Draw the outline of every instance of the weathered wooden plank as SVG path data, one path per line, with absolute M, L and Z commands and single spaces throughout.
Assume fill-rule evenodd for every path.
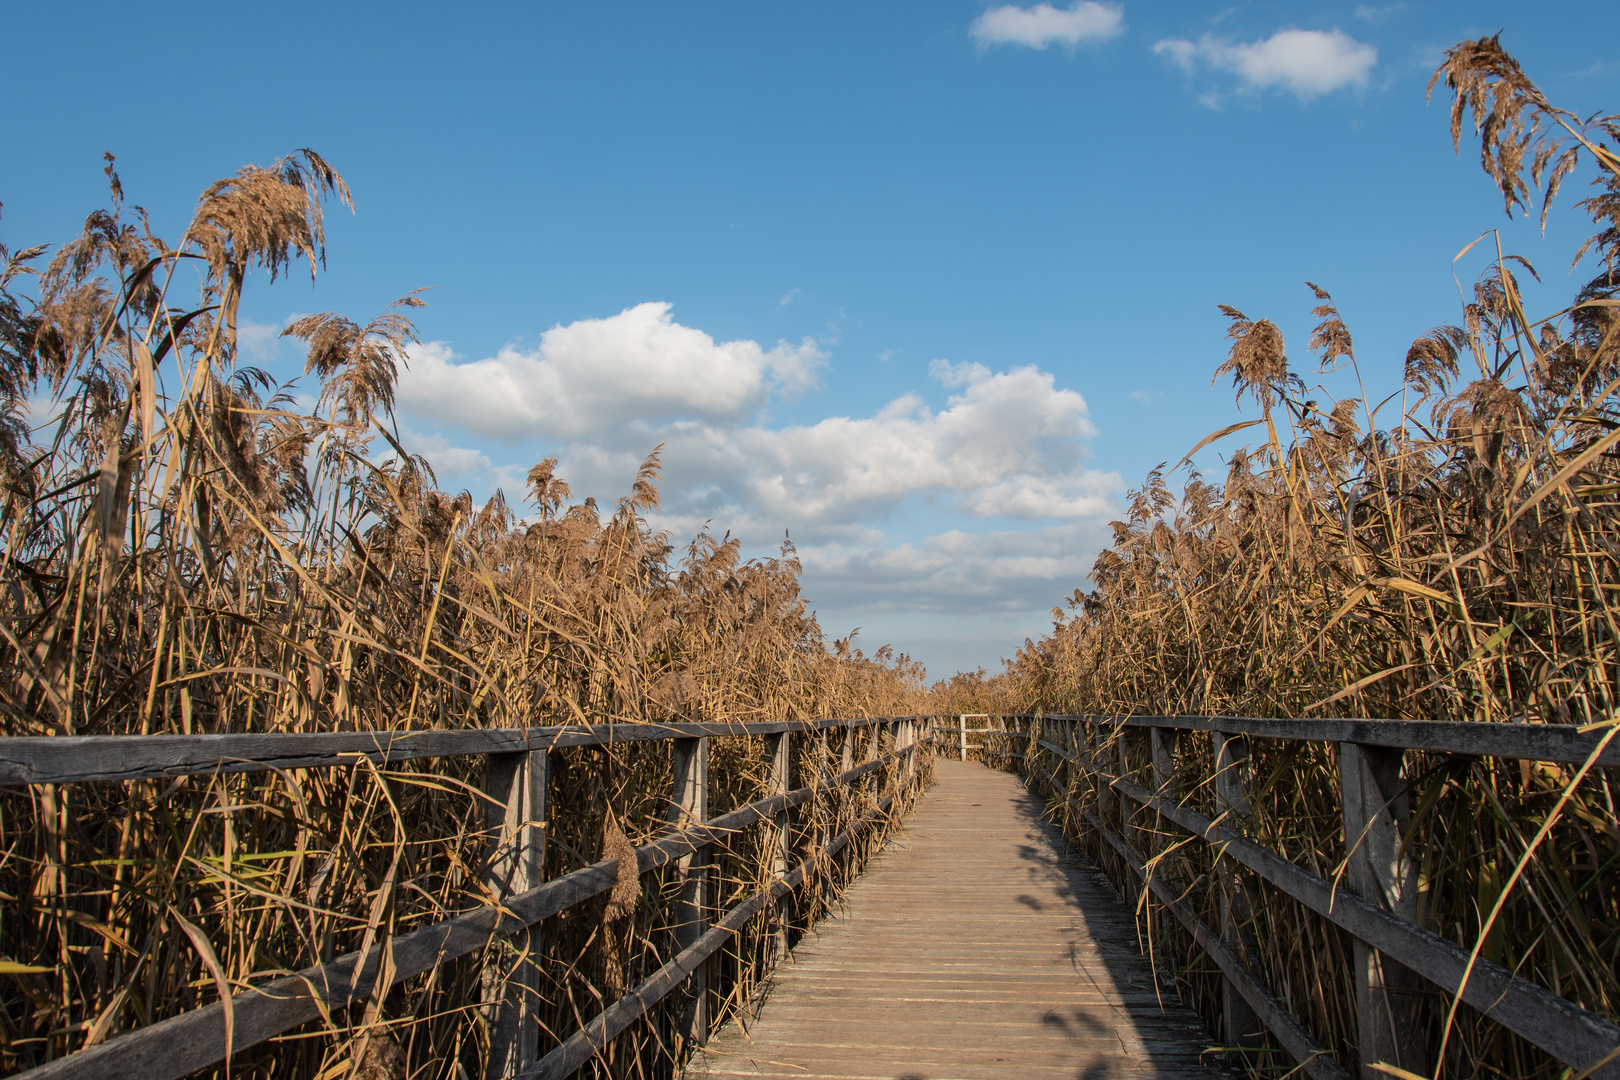
M 1469 951 L 1440 935 L 1382 910 L 1372 903 L 1313 874 L 1189 808 L 1160 798 L 1144 788 L 1116 777 L 1105 777 L 1115 791 L 1159 812 L 1185 830 L 1221 848 L 1222 854 L 1238 860 L 1287 894 L 1368 945 L 1388 955 L 1451 995 L 1462 989 L 1461 999 L 1578 1071 L 1596 1065 L 1620 1046 L 1620 1027 L 1483 958 L 1475 959 L 1465 987 L 1462 975 L 1469 970 Z M 1589 1074 L 1598 1080 L 1620 1080 L 1620 1061 L 1609 1061 Z M 1061 748 L 1046 746 L 1062 756 Z
M 1076 720 L 1099 725 L 1223 732 L 1267 739 L 1357 743 L 1365 745 L 1467 755 L 1581 764 L 1598 748 L 1603 731 L 1583 731 L 1576 725 L 1511 722 L 1427 721 L 1365 718 L 1345 719 L 1272 719 L 1220 716 L 1045 716 L 1046 720 Z M 1597 765 L 1620 766 L 1620 743 L 1612 744 L 1597 758 Z
M 1043 818 L 1043 807 L 1012 776 L 973 764 L 935 760 L 940 779 L 914 816 L 849 891 L 839 914 L 823 922 L 794 951 L 793 962 L 779 968 L 759 1017 L 743 1035 L 735 1026 L 715 1035 L 685 1074 L 691 1079 L 741 1075 L 987 1077 L 1196 1076 L 1208 1040 L 1194 1013 L 1176 1003 L 1173 990 L 1160 986 L 1136 946 L 1136 922 L 1090 868 L 1082 868 Z M 950 749 L 959 750 L 958 731 L 949 730 Z
M 227 1044 L 223 1005 L 218 1002 L 150 1025 L 18 1075 L 33 1080 L 124 1080 L 132 1075 L 148 1080 L 176 1080 L 329 1012 L 368 997 L 382 967 L 383 945 L 364 954 L 354 953 L 232 996 L 233 1033 Z M 619 860 L 609 858 L 507 899 L 498 907 L 484 907 L 395 938 L 389 944 L 389 969 L 395 982 L 420 974 L 439 964 L 471 953 L 612 888 Z M 813 786 L 754 802 L 695 828 L 681 827 L 636 850 L 641 874 L 671 863 L 699 847 L 723 841 L 728 835 L 811 799 L 817 789 Z M 833 782 L 843 787 L 898 758 L 892 753 L 842 773 Z
M 701 847 L 678 859 L 677 867 L 678 892 L 674 908 L 676 951 L 684 951 L 700 940 L 707 929 L 711 904 L 710 871 L 711 848 Z M 709 758 L 710 743 L 708 738 L 676 740 L 672 747 L 672 813 L 677 825 L 696 825 L 708 817 Z M 691 1046 L 701 1046 L 706 1040 L 710 1026 L 707 969 L 700 964 L 694 969 L 684 990 L 676 1022 L 676 1033 Z
M 549 778 L 549 753 L 542 751 L 490 755 L 486 760 L 484 792 L 491 799 L 487 807 L 488 852 L 480 873 L 481 883 L 498 898 L 529 892 L 543 881 Z M 481 984 L 482 1004 L 490 1037 L 485 1073 L 486 1080 L 501 1080 L 517 1069 L 528 1066 L 538 1059 L 540 970 L 533 958 L 540 953 L 538 931 L 525 927 L 486 952 Z
M 199 735 L 29 736 L 0 738 L 0 785 L 88 782 L 321 767 L 352 767 L 363 761 L 390 763 L 445 756 L 464 756 L 634 741 L 779 734 L 785 731 L 817 731 L 835 727 L 863 728 L 891 721 L 889 717 L 757 723 L 631 724 L 610 723 L 527 728 Z
M 573 1074 L 646 1011 L 679 986 L 753 917 L 768 905 L 788 895 L 802 883 L 812 864 L 808 859 L 792 871 L 732 908 L 717 924 L 632 991 L 546 1055 L 535 1067 L 518 1073 L 513 1080 L 560 1080 Z M 837 854 L 856 836 L 885 815 L 896 797 L 891 794 L 845 829 L 828 845 L 827 854 Z
M 1418 918 L 1418 864 L 1403 842 L 1411 821 L 1403 751 L 1340 743 L 1339 762 L 1343 832 L 1347 861 L 1346 883 L 1353 892 L 1383 910 L 1411 923 Z M 1375 1063 L 1391 1064 L 1415 1073 L 1430 1067 L 1432 1050 L 1417 1016 L 1421 983 L 1415 973 L 1357 939 L 1351 939 L 1362 1080 L 1380 1080 L 1387 1075 L 1374 1068 Z
M 1237 952 L 1201 922 L 1185 903 L 1180 892 L 1168 887 L 1159 875 L 1149 876 L 1144 863 L 1124 842 L 1093 815 L 1088 815 L 1092 825 L 1125 860 L 1140 881 L 1150 889 L 1221 969 L 1228 983 L 1243 996 L 1252 1016 L 1264 1024 L 1312 1080 L 1351 1080 L 1350 1074 L 1309 1032 L 1268 989 Z

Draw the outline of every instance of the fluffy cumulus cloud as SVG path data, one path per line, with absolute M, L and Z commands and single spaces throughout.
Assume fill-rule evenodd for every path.
M 533 351 L 508 346 L 489 358 L 461 363 L 442 342 L 413 348 L 398 390 L 402 409 L 505 441 L 574 438 L 629 419 L 658 420 L 684 416 L 712 418 L 740 417 L 763 404 L 774 390 L 790 397 L 814 388 L 826 357 L 812 339 L 767 349 L 752 341 L 716 342 L 708 333 L 674 322 L 669 303 L 643 303 L 609 318 L 581 320 L 546 331 Z
M 1154 52 L 1168 59 L 1190 74 L 1206 68 L 1236 75 L 1243 90 L 1255 91 L 1278 87 L 1305 101 L 1340 89 L 1365 87 L 1379 55 L 1374 47 L 1356 40 L 1340 30 L 1324 31 L 1290 29 L 1279 31 L 1268 38 L 1246 43 L 1205 35 L 1196 42 L 1182 38 L 1161 40 L 1154 45 Z
M 1053 42 L 1071 50 L 1083 42 L 1097 42 L 1115 37 L 1124 32 L 1123 11 L 1120 6 L 1089 0 L 1079 0 L 1069 8 L 1056 8 L 1047 3 L 1040 3 L 1027 8 L 1014 5 L 993 6 L 975 19 L 968 32 L 981 46 L 1012 44 L 1043 50 Z
M 923 612 L 944 615 L 1035 612 L 1041 621 L 1048 610 L 1083 584 L 1098 551 L 1106 542 L 1107 527 L 1099 522 L 1078 522 L 1017 531 L 999 530 L 984 534 L 952 529 L 917 542 L 894 545 L 847 543 L 800 545 L 799 558 L 820 583 L 820 600 L 843 609 L 859 608 L 881 614 Z
M 401 444 L 410 454 L 419 455 L 428 461 L 441 485 L 448 485 L 455 481 L 479 480 L 493 468 L 492 460 L 482 451 L 453 445 L 444 434 L 437 432 L 424 433 L 402 424 L 399 431 Z
M 589 488 L 622 484 L 648 446 L 661 442 L 666 475 L 665 508 L 671 527 L 686 532 L 713 518 L 748 536 L 779 535 L 785 527 L 806 541 L 869 539 L 907 503 L 974 520 L 1060 521 L 1102 517 L 1118 502 L 1119 478 L 1086 467 L 1084 440 L 1096 434 L 1081 394 L 1056 386 L 1051 375 L 1029 367 L 994 373 L 980 365 L 934 362 L 931 374 L 943 385 L 957 389 L 940 410 L 931 409 L 919 393 L 904 394 L 867 417 L 831 416 L 810 424 L 777 426 L 681 420 L 659 425 L 637 423 L 566 444 L 559 451 L 565 475 Z
M 771 399 L 811 389 L 827 357 L 813 341 L 767 349 L 752 341 L 721 342 L 673 320 L 668 304 L 644 304 L 610 318 L 553 327 L 529 353 L 510 347 L 487 359 L 459 362 L 442 343 L 418 348 L 401 383 L 405 445 L 432 461 L 444 482 L 486 488 L 501 485 L 517 503 L 526 466 L 552 453 L 575 491 L 606 502 L 625 489 L 643 455 L 655 445 L 663 445 L 664 505 L 660 525 L 683 537 L 711 523 L 761 550 L 790 530 L 803 558 L 811 600 L 841 624 L 980 606 L 1042 618 L 1046 608 L 1081 584 L 1121 499 L 1120 477 L 1088 467 L 1086 443 L 1098 434 L 1083 396 L 1032 365 L 996 371 L 978 363 L 935 360 L 927 371 L 936 388 L 904 393 L 866 415 L 829 415 L 809 423 L 773 424 L 765 407 Z M 489 453 L 457 444 L 483 441 Z

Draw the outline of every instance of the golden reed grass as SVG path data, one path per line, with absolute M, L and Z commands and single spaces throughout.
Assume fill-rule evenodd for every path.
M 1204 441 L 1254 426 L 1260 444 L 1233 452 L 1221 485 L 1191 474 L 1178 500 L 1158 469 L 1149 475 L 1095 566 L 1091 592 L 1077 591 L 1047 637 L 1027 643 L 999 676 L 965 675 L 935 686 L 936 707 L 951 711 L 1403 718 L 1613 726 L 1620 706 L 1620 177 L 1620 116 L 1582 119 L 1549 103 L 1494 37 L 1455 46 L 1434 78 L 1452 92 L 1453 143 L 1471 120 L 1480 140 L 1481 160 L 1512 213 L 1540 196 L 1543 221 L 1561 183 L 1584 158 L 1595 166 L 1594 192 L 1580 204 L 1598 228 L 1574 259 L 1594 253 L 1602 263 L 1565 309 L 1532 319 L 1522 305 L 1517 275 L 1535 272 L 1485 234 L 1492 261 L 1464 304 L 1462 322 L 1425 331 L 1408 350 L 1402 385 L 1378 389 L 1361 384 L 1351 334 L 1326 291 L 1312 284 L 1319 324 L 1309 342 L 1324 372 L 1348 368 L 1360 392 L 1336 402 L 1298 376 L 1276 325 L 1229 308 L 1231 352 L 1219 369 L 1261 413 Z M 1598 1014 L 1620 1018 L 1620 840 L 1614 779 L 1598 769 L 1575 792 L 1537 848 L 1530 847 L 1577 771 L 1569 766 L 1409 755 L 1413 823 L 1405 844 L 1420 861 L 1420 919 L 1435 930 Z M 1326 1046 L 1354 1070 L 1356 1029 L 1348 937 L 1265 885 L 1255 934 L 1263 977 Z M 1333 747 L 1257 740 L 1252 750 L 1256 839 L 1319 875 L 1332 878 L 1344 862 Z M 1436 1076 L 1563 1076 L 1554 1060 L 1465 1008 L 1456 1014 Z M 1157 956 L 1172 959 L 1187 995 L 1213 1022 L 1220 1008 L 1217 974 L 1163 914 L 1147 906 Z M 1214 926 L 1218 891 L 1206 849 L 1191 843 L 1159 868 L 1180 880 Z M 1215 815 L 1208 736 L 1183 736 L 1181 789 L 1205 814 Z M 1450 999 L 1435 992 L 1427 1014 L 1439 1047 Z M 1097 852 L 1123 887 L 1127 874 L 1105 847 Z M 1281 1074 L 1292 1066 L 1278 1052 L 1259 1071 Z M 1525 870 L 1510 893 L 1503 890 L 1521 862 Z
M 341 176 L 319 155 L 304 149 L 268 168 L 250 167 L 207 188 L 178 244 L 156 236 L 144 211 L 128 206 L 109 155 L 110 204 L 58 251 L 0 249 L 0 543 L 0 711 L 5 735 L 219 733 L 528 726 L 558 723 L 746 721 L 912 712 L 921 699 L 921 668 L 887 651 L 868 659 L 846 639 L 829 650 L 801 594 L 791 546 L 777 559 L 742 561 L 737 541 L 701 534 L 679 552 L 645 518 L 658 504 L 656 450 L 611 511 L 573 495 L 548 458 L 529 473 L 527 524 L 499 494 L 484 504 L 438 489 L 429 463 L 401 448 L 391 421 L 396 377 L 414 335 L 411 293 L 365 325 L 331 313 L 300 319 L 285 332 L 305 343 L 313 406 L 240 359 L 237 314 L 247 281 L 324 266 L 323 208 L 351 199 Z M 323 961 L 491 901 L 479 884 L 485 811 L 475 759 L 0 791 L 0 1071 L 21 1070 L 213 1001 L 222 993 Z M 355 1009 L 236 1056 L 235 1077 L 481 1076 L 480 962 L 474 957 L 408 981 Z M 567 912 L 544 932 L 545 1042 L 566 1036 L 670 954 L 669 883 L 650 874 L 641 892 Z M 622 834 L 640 842 L 668 816 L 669 745 L 643 742 L 554 752 L 548 876 L 594 862 Z M 709 803 L 716 814 L 761 796 L 770 766 L 760 739 L 716 740 Z M 597 1068 L 623 1076 L 665 1071 L 680 1048 L 663 1013 L 629 1032 Z M 715 965 L 714 993 L 733 1009 L 751 993 L 767 959 L 763 918 Z M 757 886 L 771 862 L 752 833 L 719 853 L 717 901 L 728 905 Z M 795 917 L 810 918 L 844 872 L 836 866 L 814 880 Z M 818 829 L 836 809 L 823 802 L 800 813 L 795 829 Z M 802 739 L 800 776 L 814 776 L 814 742 Z

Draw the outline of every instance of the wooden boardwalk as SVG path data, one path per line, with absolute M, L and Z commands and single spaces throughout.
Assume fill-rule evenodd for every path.
M 971 764 L 938 761 L 938 778 L 905 828 L 848 891 L 844 908 L 807 935 L 777 973 L 757 1018 L 744 1029 L 735 1023 L 718 1033 L 684 1073 L 688 1080 L 757 1077 L 901 1080 L 1011 1080 L 1018 1078 L 1184 1077 L 1204 1074 L 1199 1059 L 1209 1041 L 1196 1015 L 1178 1003 L 1172 987 L 1156 988 L 1152 971 L 1139 954 L 1132 915 L 1096 874 L 1068 855 L 1056 828 L 1042 820 L 1042 807 L 1015 776 Z

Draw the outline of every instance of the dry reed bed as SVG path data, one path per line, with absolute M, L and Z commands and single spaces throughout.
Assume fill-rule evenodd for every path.
M 315 408 L 238 359 L 236 315 L 247 279 L 324 266 L 323 207 L 350 197 L 338 173 L 307 149 L 266 168 L 248 168 L 207 188 L 179 244 L 169 245 L 125 199 L 109 156 L 110 205 L 56 252 L 0 250 L 0 531 L 0 707 L 6 736 L 391 730 L 639 721 L 744 721 L 911 713 L 920 699 L 920 668 L 884 650 L 870 659 L 842 640 L 830 652 L 800 593 L 794 557 L 742 562 L 736 541 L 700 535 L 680 554 L 645 519 L 658 503 L 656 450 L 611 512 L 573 498 L 549 458 L 529 474 L 530 519 L 521 522 L 500 494 L 484 505 L 438 490 L 429 464 L 398 446 L 391 414 L 396 373 L 414 336 L 410 294 L 364 326 L 332 313 L 302 319 L 286 332 L 306 342 Z M 0 793 L 0 1069 L 20 1070 L 214 1000 L 222 991 L 297 969 L 488 902 L 477 876 L 486 841 L 478 762 L 448 759 L 391 766 L 37 787 Z M 478 963 L 450 964 L 344 1015 L 239 1057 L 234 1075 L 438 1077 L 481 1073 Z M 609 819 L 638 842 L 668 817 L 669 749 L 660 743 L 556 751 L 548 871 L 560 874 L 600 858 Z M 547 1028 L 565 1035 L 669 948 L 667 889 L 650 876 L 616 958 L 604 953 L 601 904 L 561 919 L 546 932 Z M 769 766 L 757 738 L 716 741 L 710 806 L 719 812 L 760 797 Z M 615 1050 L 614 1075 L 642 1075 L 671 1050 L 655 1016 Z M 722 901 L 758 883 L 764 870 L 757 840 L 742 837 L 721 858 Z M 738 1001 L 759 977 L 759 926 L 742 935 L 716 984 Z M 809 886 L 804 916 L 837 889 L 836 867 Z M 802 811 L 801 834 L 831 811 L 821 804 Z
M 1350 334 L 1325 290 L 1313 286 L 1319 324 L 1310 342 L 1325 371 L 1349 368 L 1360 391 L 1336 403 L 1294 373 L 1276 325 L 1229 308 L 1231 357 L 1218 369 L 1259 407 L 1260 418 L 1216 432 L 1209 441 L 1254 426 L 1262 441 L 1232 453 L 1223 485 L 1191 475 L 1178 501 L 1158 470 L 1150 475 L 1093 571 L 1094 591 L 1076 593 L 1048 636 L 1026 644 L 998 677 L 964 676 L 935 686 L 935 708 L 953 711 L 1384 717 L 1590 725 L 1612 731 L 1620 692 L 1620 279 L 1620 117 L 1579 118 L 1548 103 L 1494 38 L 1457 45 L 1435 77 L 1453 92 L 1453 141 L 1471 119 L 1480 135 L 1482 162 L 1512 211 L 1542 194 L 1542 215 L 1581 160 L 1595 165 L 1594 193 L 1580 203 L 1599 230 L 1581 251 L 1602 261 L 1568 308 L 1534 320 L 1524 311 L 1516 276 L 1531 269 L 1499 248 L 1464 304 L 1462 324 L 1428 330 L 1409 349 L 1403 386 L 1378 390 L 1361 384 Z M 1406 760 L 1414 818 L 1405 842 L 1420 864 L 1420 912 L 1423 923 L 1598 1014 L 1620 1017 L 1620 842 L 1614 778 L 1596 769 L 1549 822 L 1577 769 L 1543 764 L 1412 755 Z M 1355 1015 L 1347 937 L 1258 881 L 1259 972 L 1321 1041 L 1354 1069 Z M 1332 746 L 1254 741 L 1254 838 L 1317 874 L 1332 878 L 1345 862 Z M 1435 993 L 1426 1003 L 1432 1046 L 1445 1045 L 1434 1075 L 1560 1076 L 1556 1062 L 1464 1007 L 1447 1028 L 1448 999 Z M 1151 901 L 1141 907 L 1156 954 L 1177 970 L 1188 998 L 1213 1022 L 1220 1008 L 1216 971 Z M 1204 845 L 1190 843 L 1160 863 L 1214 926 L 1219 886 Z M 1209 736 L 1183 735 L 1179 787 L 1202 813 L 1216 817 Z M 1106 846 L 1088 841 L 1124 889 L 1130 876 Z M 1261 1056 L 1257 1070 L 1278 1075 L 1289 1068 L 1281 1052 Z

